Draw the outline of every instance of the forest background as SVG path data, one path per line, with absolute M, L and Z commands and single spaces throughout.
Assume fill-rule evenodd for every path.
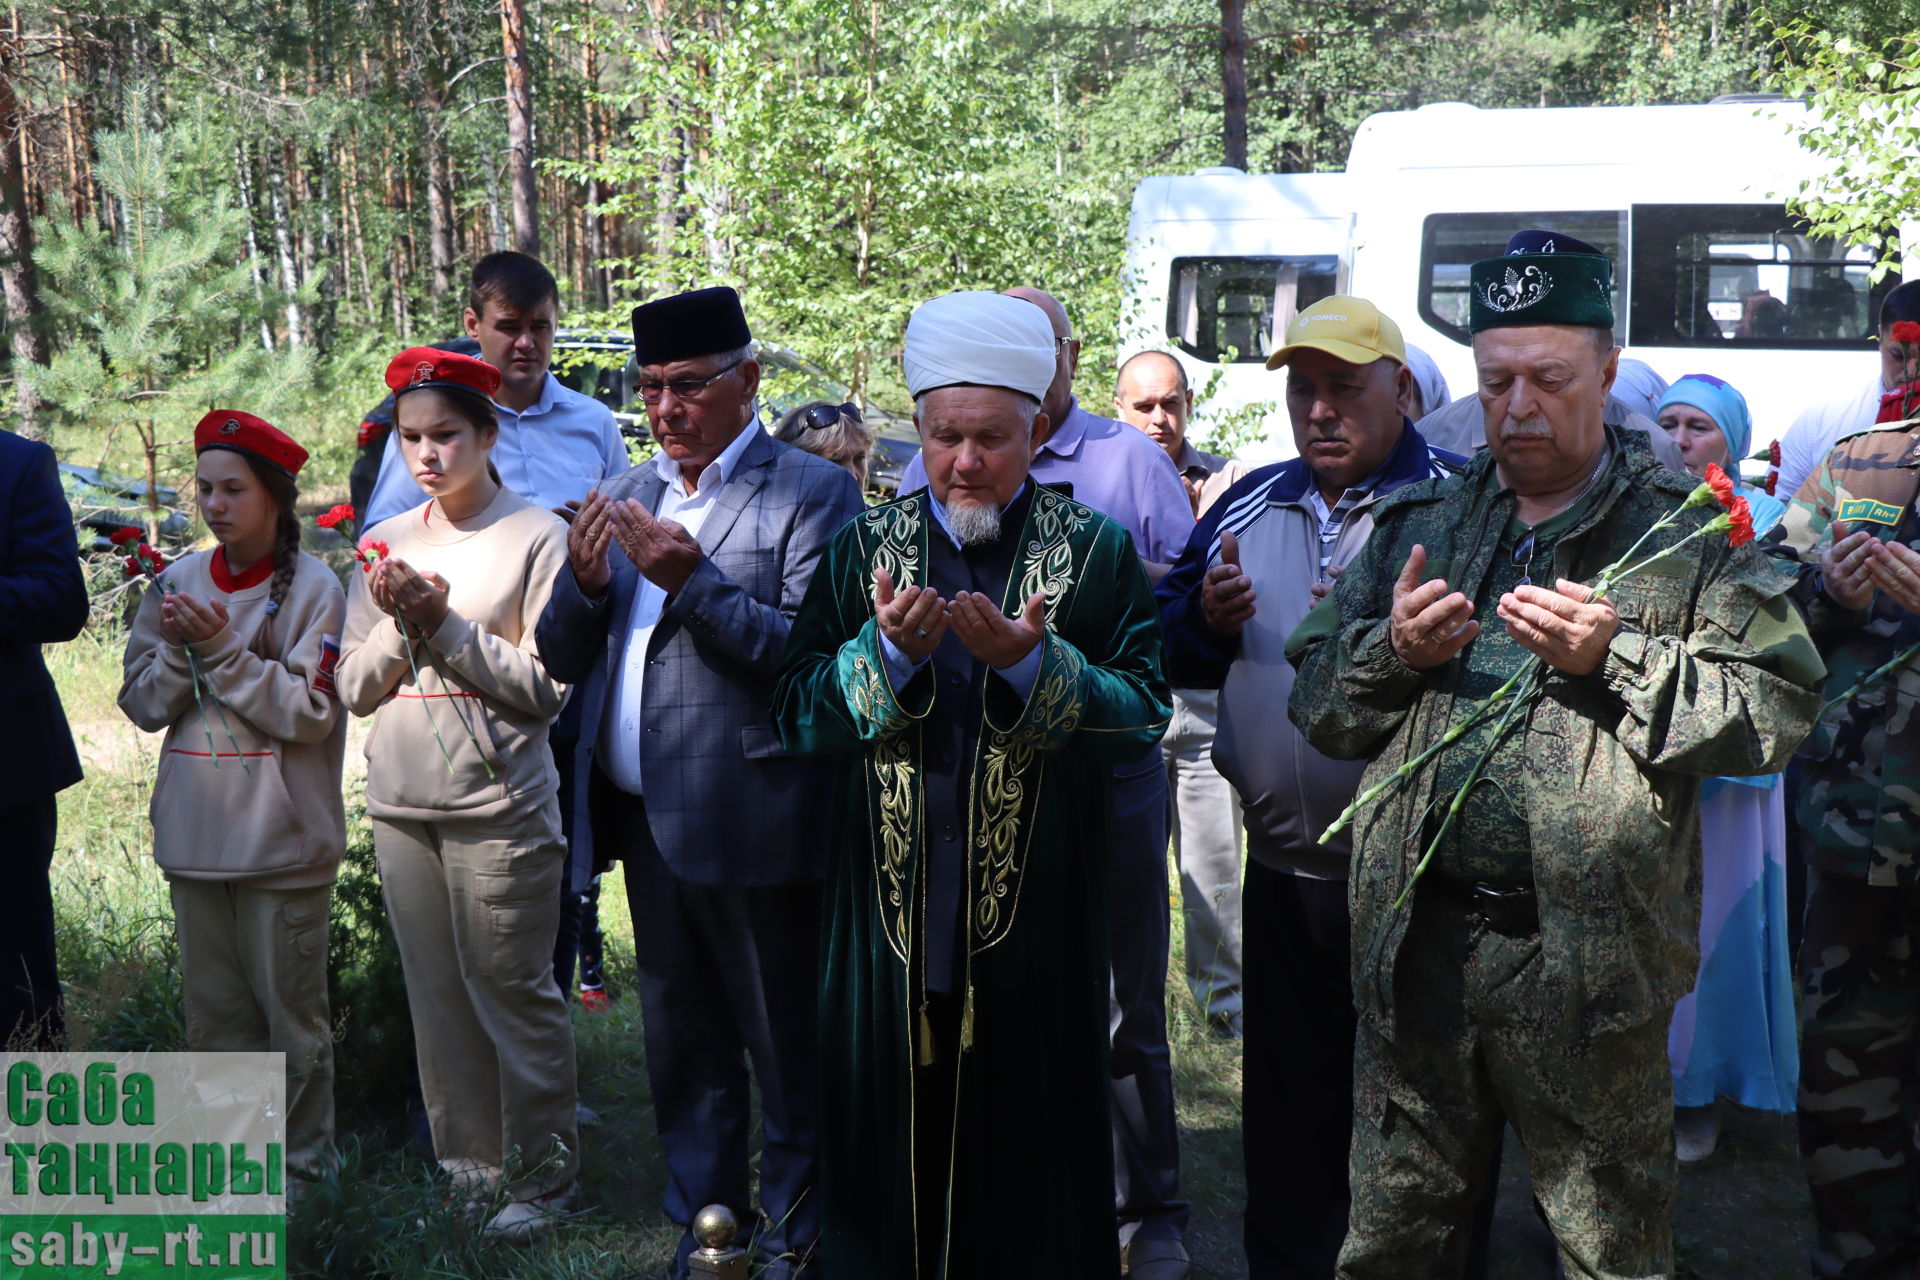
M 309 509 L 341 499 L 360 421 L 393 349 L 457 333 L 471 261 L 498 247 L 537 251 L 560 278 L 566 324 L 624 331 L 627 307 L 661 293 L 713 282 L 739 286 L 758 336 L 801 353 L 886 408 L 903 409 L 898 343 L 912 305 L 951 288 L 1041 284 L 1066 300 L 1085 343 L 1079 392 L 1095 408 L 1110 394 L 1129 200 L 1139 178 L 1230 162 L 1254 171 L 1340 169 L 1355 127 L 1370 113 L 1456 99 L 1487 107 L 1705 101 L 1719 93 L 1780 91 L 1814 100 L 1809 145 L 1842 158 L 1840 199 L 1805 210 L 1827 229 L 1868 237 L 1920 203 L 1918 0 L 1877 5 L 1811 0 L 1777 16 L 1744 0 L 1042 0 L 75 0 L 10 6 L 0 27 L 0 423 L 51 440 L 64 458 L 180 485 L 191 476 L 190 428 L 207 407 L 244 407 L 284 426 L 315 452 L 302 481 Z M 89 777 L 62 795 L 55 871 L 62 972 L 76 1048 L 184 1047 L 167 890 L 147 854 L 155 740 L 128 727 L 114 704 L 128 595 L 114 560 L 92 557 L 97 625 L 48 653 Z M 409 1118 L 406 1001 L 371 858 L 356 723 L 349 758 L 350 849 L 335 896 L 330 963 L 345 1170 L 294 1225 L 293 1275 L 352 1278 L 507 1274 L 449 1208 Z M 678 1234 L 658 1214 L 664 1177 L 651 1129 L 622 887 L 610 876 L 602 909 L 616 1000 L 609 1015 L 576 1014 L 584 1094 L 604 1120 L 589 1136 L 583 1216 L 554 1242 L 510 1265 L 521 1280 L 597 1280 L 658 1273 Z M 1749 1116 L 1716 1160 L 1683 1180 L 1678 1228 L 1682 1276 L 1802 1276 L 1809 1220 L 1788 1119 Z M 1183 989 L 1178 930 L 1169 1003 L 1197 1276 L 1239 1275 L 1239 1048 L 1209 1034 Z M 1517 1154 L 1510 1152 L 1494 1275 L 1526 1280 L 1554 1273 Z
M 896 357 L 905 318 L 916 301 L 951 288 L 1041 284 L 1066 300 L 1086 344 L 1081 393 L 1097 406 L 1111 376 L 1129 196 L 1140 177 L 1230 162 L 1258 172 L 1340 169 L 1352 131 L 1369 113 L 1455 99 L 1486 107 L 1704 101 L 1719 93 L 1780 89 L 1838 99 L 1842 116 L 1862 98 L 1910 93 L 1917 0 L 1875 6 L 1812 0 L 1781 21 L 1747 0 L 1187 0 L 732 0 L 80 0 L 11 6 L 0 34 L 0 272 L 8 330 L 1 393 L 21 428 L 121 464 L 159 443 L 163 479 L 184 479 L 189 424 L 216 402 L 267 414 L 316 447 L 327 475 L 342 470 L 390 349 L 457 333 L 468 264 L 497 247 L 538 251 L 562 282 L 567 324 L 624 330 L 626 308 L 660 293 L 720 281 L 740 287 L 758 335 L 796 350 L 888 408 L 903 407 Z M 1865 203 L 1888 194 L 1905 141 L 1888 137 L 1888 164 L 1865 172 Z M 1841 133 L 1854 153 L 1869 144 L 1857 126 Z

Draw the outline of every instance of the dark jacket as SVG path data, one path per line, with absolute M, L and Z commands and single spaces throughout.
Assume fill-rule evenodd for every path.
M 680 591 L 668 597 L 648 645 L 640 743 L 648 826 L 666 864 L 685 880 L 702 885 L 762 886 L 816 879 L 823 875 L 828 768 L 785 753 L 771 723 L 770 698 L 792 621 L 823 549 L 838 530 L 865 507 L 857 484 L 844 468 L 761 434 L 749 444 L 698 534 L 706 558 Z M 605 700 L 611 695 L 639 576 L 631 560 L 617 549 L 610 552 L 611 587 L 597 599 L 583 595 L 569 565 L 562 570 L 536 632 L 541 660 L 554 678 L 574 684 L 583 709 L 575 765 L 572 883 L 579 884 L 592 856 L 586 804 Z M 612 499 L 634 498 L 656 512 L 666 484 L 648 463 L 613 478 L 603 490 Z
M 7 729 L 0 737 L 0 810 L 11 810 L 79 782 L 83 773 L 53 681 L 42 660 L 41 645 L 72 640 L 86 624 L 89 606 L 70 511 L 59 482 L 51 448 L 0 429 L 0 717 Z
M 1344 834 L 1322 846 L 1317 839 L 1353 797 L 1365 763 L 1332 759 L 1311 748 L 1281 713 L 1294 686 L 1294 669 L 1284 654 L 1285 641 L 1313 605 L 1311 588 L 1319 575 L 1319 520 L 1309 500 L 1312 472 L 1303 458 L 1255 469 L 1206 509 L 1175 566 L 1155 589 L 1163 628 L 1165 668 L 1174 687 L 1222 689 L 1212 761 L 1241 797 L 1251 858 L 1277 870 L 1325 878 L 1344 878 L 1351 846 Z M 1357 555 L 1373 530 L 1373 509 L 1390 494 L 1412 483 L 1454 474 L 1467 460 L 1433 447 L 1408 423 L 1369 495 L 1347 515 L 1331 551 L 1331 566 L 1342 568 Z M 1200 598 L 1205 572 L 1219 561 L 1218 542 L 1223 529 L 1236 534 L 1243 571 L 1252 578 L 1257 596 L 1256 613 L 1237 636 L 1220 637 L 1207 624 Z

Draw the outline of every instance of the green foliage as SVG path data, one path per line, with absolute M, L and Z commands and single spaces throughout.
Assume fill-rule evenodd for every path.
M 1780 20 L 1772 29 L 1789 57 L 1775 80 L 1785 94 L 1807 99 L 1810 108 L 1798 135 L 1803 146 L 1831 163 L 1829 174 L 1803 184 L 1794 207 L 1817 234 L 1835 237 L 1846 243 L 1883 244 L 1883 255 L 1872 276 L 1877 281 L 1897 265 L 1897 241 L 1882 238 L 1920 207 L 1920 170 L 1912 161 L 1920 142 L 1920 36 L 1906 35 L 1864 42 L 1799 16 Z
M 162 130 L 150 126 L 148 94 L 133 93 L 125 129 L 102 132 L 97 138 L 97 178 L 117 213 L 113 228 L 57 216 L 46 228 L 39 258 L 50 325 L 59 343 L 48 364 L 27 369 L 24 376 L 69 422 L 87 424 L 103 452 L 129 427 L 138 438 L 147 470 L 150 530 L 158 515 L 159 452 L 165 442 L 185 438 L 200 415 L 220 401 L 242 401 L 250 411 L 269 413 L 311 377 L 311 351 L 271 352 L 235 339 L 236 315 L 245 313 L 246 269 L 237 261 L 238 215 L 221 190 L 202 185 L 214 137 L 204 117 L 193 117 Z

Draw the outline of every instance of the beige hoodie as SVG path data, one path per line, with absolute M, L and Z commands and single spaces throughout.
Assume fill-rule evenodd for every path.
M 565 704 L 569 687 L 548 676 L 537 655 L 535 629 L 556 577 L 566 562 L 565 524 L 504 487 L 486 509 L 465 521 L 449 522 L 423 504 L 373 527 L 365 536 L 388 543 L 390 555 L 448 582 L 450 610 L 439 629 L 412 644 L 421 682 L 415 687 L 400 626 L 372 603 L 369 574 L 355 574 L 339 669 L 341 697 L 354 714 L 374 716 L 366 749 L 368 811 L 374 817 L 414 821 L 493 819 L 512 814 L 558 842 L 557 777 L 547 745 L 548 728 Z M 436 725 L 452 768 L 433 737 Z
M 206 699 L 204 726 L 183 649 L 160 638 L 160 591 L 147 587 L 127 646 L 119 705 L 135 724 L 147 731 L 167 730 L 150 808 L 156 861 L 171 878 L 239 881 L 263 888 L 304 888 L 331 883 L 345 848 L 342 773 L 346 723 L 334 690 L 334 669 L 346 605 L 338 579 L 324 563 L 302 552 L 288 594 L 270 624 L 266 614 L 272 578 L 230 593 L 218 589 L 211 574 L 212 552 L 190 554 L 163 575 L 171 589 L 227 605 L 230 623 L 212 638 L 195 646 L 203 676 L 227 712 Z

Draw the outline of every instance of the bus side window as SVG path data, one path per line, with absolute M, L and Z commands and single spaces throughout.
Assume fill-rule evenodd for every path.
M 1632 207 L 1631 346 L 1732 345 L 1784 349 L 1856 348 L 1875 339 L 1879 298 L 1897 281 L 1890 276 L 1877 289 L 1868 282 L 1878 247 L 1845 245 L 1807 234 L 1780 204 L 1646 205 Z
M 1508 239 L 1519 230 L 1534 228 L 1565 233 L 1593 245 L 1611 258 L 1615 267 L 1614 311 L 1620 316 L 1619 280 L 1626 272 L 1620 253 L 1625 241 L 1625 213 L 1617 210 L 1577 210 L 1567 211 L 1466 212 L 1430 214 L 1423 224 L 1418 301 L 1419 316 L 1430 326 L 1462 345 L 1469 345 L 1469 272 L 1473 262 L 1503 255 Z
M 1263 363 L 1298 310 L 1336 292 L 1338 261 L 1331 255 L 1307 256 L 1176 258 L 1172 264 L 1166 327 L 1167 336 L 1185 353 L 1210 363 L 1225 363 L 1231 349 L 1234 363 Z

